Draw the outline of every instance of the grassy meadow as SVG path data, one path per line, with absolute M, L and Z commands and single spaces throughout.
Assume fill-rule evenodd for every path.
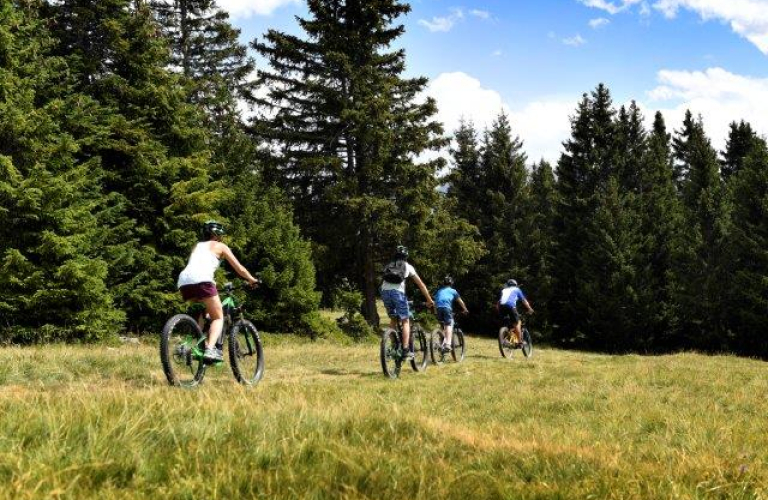
M 601 355 L 538 349 L 530 359 L 501 360 L 493 340 L 468 337 L 468 357 L 463 363 L 429 367 L 422 375 L 405 368 L 400 379 L 392 382 L 381 375 L 377 345 L 371 343 L 348 346 L 266 335 L 266 372 L 263 382 L 249 390 L 235 384 L 228 367 L 208 370 L 204 384 L 194 391 L 167 387 L 155 345 L 0 348 L 0 499 L 53 498 L 436 498 L 768 498 L 767 364 L 755 360 L 685 354 L 655 357 Z

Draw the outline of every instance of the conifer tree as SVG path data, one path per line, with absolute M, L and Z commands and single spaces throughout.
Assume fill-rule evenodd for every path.
M 116 331 L 124 316 L 113 307 L 113 298 L 106 284 L 108 265 L 102 254 L 99 219 L 106 207 L 99 193 L 97 162 L 78 162 L 78 153 L 84 145 L 99 138 L 92 133 L 94 105 L 86 96 L 64 92 L 67 88 L 67 68 L 62 60 L 49 54 L 53 41 L 39 16 L 37 2 L 3 2 L 0 6 L 0 163 L 0 214 L 4 218 L 0 230 L 0 285 L 4 291 L 0 299 L 1 337 L 5 341 L 26 342 L 56 339 L 75 340 L 94 340 Z
M 554 273 L 555 293 L 552 304 L 554 336 L 561 341 L 573 341 L 582 340 L 586 334 L 583 311 L 587 306 L 577 293 L 585 286 L 579 280 L 587 278 L 584 268 L 588 223 L 593 220 L 597 207 L 597 194 L 599 189 L 606 186 L 609 179 L 616 169 L 616 139 L 614 115 L 610 91 L 601 83 L 590 95 L 585 94 L 578 106 L 575 116 L 571 118 L 571 138 L 564 143 L 565 152 L 561 156 L 557 168 L 557 205 L 555 226 L 558 236 L 555 253 L 558 264 Z
M 768 340 L 765 335 L 768 324 L 768 278 L 768 194 L 768 147 L 764 139 L 753 139 L 751 150 L 741 159 L 740 166 L 730 178 L 733 204 L 732 221 L 732 233 L 729 242 L 728 257 L 732 260 L 733 278 L 729 287 L 730 300 L 727 308 L 730 318 L 730 326 L 736 337 L 735 347 L 740 353 L 768 358 Z
M 434 100 L 416 101 L 428 81 L 424 78 L 404 78 L 405 51 L 390 49 L 405 29 L 395 22 L 411 8 L 396 0 L 308 0 L 309 17 L 298 20 L 304 37 L 272 30 L 252 45 L 269 63 L 270 69 L 259 72 L 259 81 L 269 89 L 268 96 L 253 102 L 270 110 L 254 122 L 254 134 L 272 143 L 279 152 L 268 179 L 279 180 L 293 200 L 297 219 L 314 246 L 323 289 L 330 290 L 346 276 L 364 292 L 366 319 L 376 325 L 378 320 L 375 303 L 381 262 L 390 256 L 397 242 L 416 246 L 415 234 L 430 234 L 418 228 L 436 218 L 432 207 L 440 208 L 435 173 L 442 164 L 440 160 L 419 163 L 414 160 L 421 152 L 443 146 L 442 127 L 432 119 L 436 111 Z
M 750 124 L 742 120 L 738 124 L 734 122 L 731 123 L 725 151 L 721 152 L 722 157 L 721 164 L 721 174 L 726 182 L 736 173 L 742 168 L 744 160 L 748 154 L 752 151 L 758 140 L 757 134 L 753 130 Z
M 702 348 L 722 348 L 726 346 L 724 311 L 722 290 L 728 288 L 729 275 L 724 249 L 724 244 L 728 235 L 729 205 L 721 176 L 717 155 L 705 133 L 701 119 L 691 123 L 687 114 L 683 129 L 674 143 L 675 155 L 681 161 L 678 165 L 685 174 L 680 185 L 686 224 L 684 233 L 682 265 L 678 267 L 678 280 L 681 285 L 677 299 L 681 307 L 682 319 L 689 343 Z
M 108 281 L 118 300 L 119 307 L 127 312 L 131 328 L 154 328 L 179 306 L 174 281 L 186 258 L 200 223 L 213 215 L 216 201 L 225 194 L 220 185 L 210 181 L 210 151 L 206 145 L 208 134 L 201 124 L 201 114 L 189 103 L 180 79 L 167 71 L 168 51 L 148 8 L 142 1 L 135 4 L 128 0 L 65 0 L 50 7 L 59 44 L 57 51 L 69 64 L 78 83 L 75 88 L 98 102 L 105 111 L 101 125 L 103 137 L 83 147 L 79 156 L 85 161 L 92 160 L 100 162 L 102 191 L 123 209 L 111 212 L 103 224 L 113 229 L 108 251 L 111 263 Z

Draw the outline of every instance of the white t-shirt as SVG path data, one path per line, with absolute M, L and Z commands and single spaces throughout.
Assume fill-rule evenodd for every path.
M 196 284 L 207 282 L 215 282 L 214 278 L 214 274 L 219 265 L 220 261 L 210 250 L 210 242 L 201 242 L 196 245 L 191 254 L 186 268 L 180 274 L 177 283 L 177 287 L 179 288 L 185 285 Z
M 412 276 L 418 276 L 416 272 L 414 267 L 410 264 L 406 262 L 405 265 L 406 269 L 405 274 L 405 279 L 401 283 L 395 284 L 384 281 L 381 287 L 381 290 L 397 290 L 404 294 L 405 292 L 405 285 L 408 278 Z

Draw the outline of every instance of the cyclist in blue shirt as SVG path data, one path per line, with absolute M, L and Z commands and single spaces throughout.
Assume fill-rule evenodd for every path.
M 434 297 L 436 309 L 436 315 L 438 320 L 444 328 L 445 333 L 442 346 L 439 348 L 444 352 L 448 352 L 451 350 L 453 327 L 453 302 L 457 301 L 461 307 L 464 314 L 468 314 L 468 309 L 457 291 L 452 287 L 454 279 L 450 276 L 445 276 L 442 287 L 437 292 Z
M 518 284 L 515 279 L 509 279 L 506 283 L 500 294 L 500 298 L 496 305 L 498 310 L 502 316 L 508 315 L 514 323 L 514 328 L 513 332 L 514 336 L 513 340 L 517 344 L 521 344 L 521 328 L 522 322 L 517 307 L 518 300 L 522 302 L 529 314 L 533 314 L 534 311 Z

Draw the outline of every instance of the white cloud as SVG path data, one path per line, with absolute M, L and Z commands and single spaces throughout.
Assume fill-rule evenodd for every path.
M 660 85 L 648 92 L 649 103 L 655 106 L 644 106 L 654 110 L 659 109 L 664 114 L 668 129 L 676 129 L 680 127 L 686 110 L 690 109 L 694 115 L 701 115 L 707 132 L 717 149 L 723 149 L 728 135 L 729 124 L 734 121 L 745 120 L 751 123 L 754 129 L 762 134 L 768 133 L 768 78 L 757 78 L 734 74 L 720 68 L 710 68 L 704 71 L 682 71 L 662 70 L 657 74 Z
M 292 4 L 298 5 L 301 0 L 217 0 L 218 6 L 228 11 L 233 18 L 246 18 L 252 15 L 270 15 L 277 9 L 284 6 Z
M 643 0 L 618 0 L 614 1 L 610 0 L 577 0 L 588 7 L 600 9 L 605 11 L 612 15 L 614 15 L 642 1 Z
M 569 115 L 576 106 L 577 99 L 561 99 L 541 100 L 528 103 L 520 109 L 512 109 L 497 91 L 483 87 L 479 80 L 463 72 L 442 73 L 430 82 L 426 93 L 437 101 L 438 111 L 437 119 L 443 123 L 448 134 L 452 134 L 458 127 L 461 119 L 472 120 L 479 132 L 491 125 L 501 112 L 507 113 L 510 117 L 513 133 L 519 135 L 524 142 L 524 150 L 531 161 L 537 161 L 543 158 L 555 163 L 559 157 L 562 141 L 566 139 L 570 131 Z
M 669 18 L 674 18 L 680 9 L 687 9 L 698 13 L 703 20 L 717 19 L 729 23 L 733 31 L 752 42 L 763 54 L 768 55 L 768 0 L 658 0 L 653 6 Z
M 451 30 L 458 21 L 464 18 L 464 12 L 460 9 L 453 9 L 450 15 L 442 17 L 433 17 L 431 21 L 420 19 L 417 23 L 424 26 L 432 32 L 446 32 Z
M 490 14 L 489 12 L 484 10 L 475 9 L 470 11 L 470 14 L 476 17 L 483 19 L 488 19 L 490 18 Z
M 586 44 L 586 40 L 579 34 L 576 34 L 575 36 L 568 38 L 566 38 L 562 39 L 562 43 L 566 45 L 577 47 Z
M 597 18 L 595 19 L 591 19 L 588 24 L 591 28 L 596 29 L 603 27 L 609 24 L 610 24 L 610 20 L 609 20 L 605 18 Z
M 496 49 L 492 54 L 493 56 L 498 57 L 502 55 L 503 55 L 503 51 L 500 49 Z

